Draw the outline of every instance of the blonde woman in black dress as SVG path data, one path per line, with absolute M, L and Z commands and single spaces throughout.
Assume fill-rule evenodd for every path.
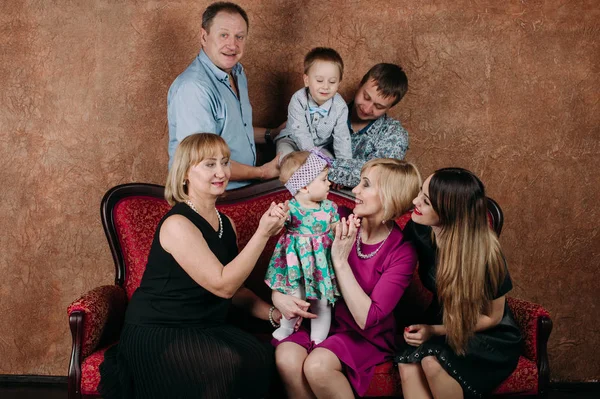
M 508 377 L 517 366 L 522 342 L 520 332 L 506 303 L 505 295 L 513 287 L 497 237 L 489 227 L 487 216 L 487 203 L 483 184 L 475 175 L 465 169 L 447 168 L 437 171 L 424 182 L 421 191 L 413 202 L 415 209 L 403 233 L 415 246 L 419 259 L 419 274 L 424 286 L 434 294 L 434 299 L 422 323 L 405 327 L 404 336 L 406 343 L 396 356 L 401 378 L 404 398 L 447 398 L 480 397 L 490 393 Z
M 256 317 L 266 320 L 270 317 L 277 321 L 281 318 L 281 314 L 242 285 L 254 267 L 269 238 L 280 231 L 287 217 L 286 205 L 273 203 L 261 218 L 257 230 L 242 251 L 238 253 L 235 228 L 232 221 L 214 208 L 217 198 L 224 193 L 230 176 L 230 151 L 223 139 L 217 135 L 204 133 L 187 136 L 178 146 L 165 189 L 165 197 L 173 207 L 162 219 L 157 228 L 142 281 L 129 303 L 119 344 L 106 352 L 104 363 L 100 367 L 101 376 L 100 391 L 103 398 L 261 398 L 268 390 L 270 378 L 274 371 L 274 357 L 272 349 L 248 333 L 228 324 L 225 319 L 231 303 L 246 308 Z

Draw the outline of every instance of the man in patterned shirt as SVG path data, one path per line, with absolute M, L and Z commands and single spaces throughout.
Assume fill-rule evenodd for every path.
M 348 126 L 351 133 L 351 143 L 353 159 L 335 159 L 329 173 L 329 180 L 338 186 L 353 187 L 359 184 L 361 167 L 368 161 L 377 158 L 390 158 L 403 159 L 408 148 L 408 134 L 399 121 L 387 116 L 386 112 L 403 98 L 408 88 L 407 76 L 399 65 L 382 63 L 376 65 L 369 70 L 362 80 L 353 102 L 348 105 L 349 111 Z

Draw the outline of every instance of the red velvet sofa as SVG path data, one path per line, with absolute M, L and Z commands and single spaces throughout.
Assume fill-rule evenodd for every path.
M 135 183 L 117 186 L 107 192 L 101 203 L 101 218 L 115 263 L 115 284 L 96 287 L 68 306 L 69 321 L 72 338 L 72 349 L 68 373 L 69 398 L 98 397 L 99 369 L 105 350 L 117 342 L 128 300 L 139 285 L 144 269 L 155 229 L 160 219 L 170 208 L 163 197 L 164 187 L 156 185 Z M 549 381 L 549 371 L 547 353 L 547 342 L 553 325 L 547 311 L 539 305 L 510 297 L 508 302 L 522 330 L 526 342 L 516 371 L 494 393 L 500 395 L 546 395 Z M 272 201 L 280 202 L 290 198 L 289 194 L 277 181 L 273 180 L 229 192 L 218 203 L 218 208 L 232 218 L 237 226 L 239 245 L 243 246 L 248 241 L 256 227 L 260 216 Z M 396 310 L 400 331 L 424 310 L 431 299 L 429 292 L 423 289 L 416 272 L 415 277 Z M 377 367 L 375 375 L 366 396 L 371 397 L 402 397 L 398 369 L 389 361 Z M 268 301 L 271 293 L 263 280 L 267 264 L 277 239 L 272 237 L 246 285 Z M 269 338 L 270 328 L 269 323 L 245 318 L 244 326 L 265 340 Z M 489 204 L 490 221 L 496 232 L 500 233 L 502 226 L 502 210 L 493 200 Z M 350 197 L 340 192 L 332 191 L 329 198 L 339 203 L 341 210 L 348 212 L 355 205 Z M 410 216 L 406 215 L 397 221 L 402 228 Z M 273 397 L 284 397 L 283 393 L 278 392 Z

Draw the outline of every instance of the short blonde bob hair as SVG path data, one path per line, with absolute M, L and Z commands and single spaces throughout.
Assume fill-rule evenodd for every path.
M 380 158 L 371 160 L 364 164 L 361 170 L 361 176 L 369 170 L 373 169 L 376 173 L 380 200 L 383 206 L 383 220 L 394 220 L 408 211 L 412 208 L 412 202 L 417 196 L 422 185 L 422 181 L 421 176 L 416 166 L 411 163 L 391 158 Z
M 188 199 L 187 177 L 189 169 L 209 157 L 219 154 L 225 157 L 230 157 L 230 150 L 225 140 L 216 134 L 208 133 L 197 133 L 189 136 L 180 142 L 176 150 L 171 168 L 169 170 L 165 187 L 165 198 L 170 205 L 174 205 L 179 202 L 182 202 Z

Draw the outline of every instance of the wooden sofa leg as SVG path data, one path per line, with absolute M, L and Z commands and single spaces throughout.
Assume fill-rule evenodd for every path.
M 70 314 L 69 319 L 70 328 L 72 336 L 72 349 L 68 373 L 68 399 L 81 399 L 81 353 L 83 334 L 83 313 L 79 311 L 76 311 Z
M 546 316 L 541 316 L 538 321 L 538 333 L 537 350 L 538 358 L 537 362 L 538 370 L 538 396 L 542 398 L 547 398 L 550 380 L 550 369 L 547 349 L 549 337 L 551 333 L 553 326 L 552 320 Z

